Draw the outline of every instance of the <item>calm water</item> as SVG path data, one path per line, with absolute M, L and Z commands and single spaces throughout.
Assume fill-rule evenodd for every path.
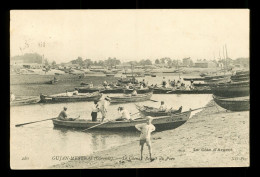
M 92 102 L 80 102 L 78 103 L 48 104 L 43 104 L 23 106 L 13 107 L 11 109 L 11 137 L 10 141 L 11 145 L 11 163 L 13 168 L 24 168 L 29 167 L 42 168 L 46 168 L 51 165 L 61 163 L 61 161 L 52 160 L 53 156 L 85 156 L 94 152 L 127 143 L 134 140 L 138 140 L 139 136 L 138 132 L 127 133 L 123 132 L 118 133 L 97 131 L 82 132 L 77 130 L 57 129 L 53 127 L 52 121 L 48 121 L 22 126 L 24 127 L 15 127 L 15 124 L 46 119 L 56 117 L 66 104 L 69 117 L 76 117 L 80 115 L 82 119 L 91 119 L 90 113 Z M 193 109 L 204 106 L 212 99 L 212 95 L 177 95 L 169 94 L 167 95 L 153 95 L 151 99 L 160 101 L 164 100 L 167 105 L 176 109 L 183 105 L 183 112 L 191 108 Z M 114 119 L 120 116 L 117 111 L 118 105 L 111 105 L 108 109 L 108 119 Z M 123 104 L 132 114 L 138 112 L 133 103 Z M 138 104 L 142 104 L 159 107 L 159 102 L 146 101 Z M 24 157 L 28 157 L 30 160 L 20 160 Z M 133 116 L 138 118 L 138 115 Z

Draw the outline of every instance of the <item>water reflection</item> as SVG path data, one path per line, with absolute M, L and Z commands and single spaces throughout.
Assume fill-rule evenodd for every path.
M 56 117 L 63 108 L 64 104 L 60 104 L 50 104 L 34 105 L 11 107 L 10 121 L 11 131 L 11 146 L 10 150 L 13 157 L 18 161 L 23 154 L 30 156 L 30 162 L 36 165 L 46 167 L 51 165 L 54 163 L 58 163 L 51 160 L 52 156 L 62 155 L 77 156 L 84 156 L 92 153 L 96 151 L 102 150 L 130 142 L 139 138 L 139 132 L 112 131 L 108 131 L 92 129 L 91 131 L 83 132 L 77 129 L 58 128 L 53 126 L 52 120 L 26 125 L 22 127 L 15 127 L 16 124 L 33 121 L 42 120 L 49 118 Z M 164 94 L 166 95 L 153 95 L 152 99 L 160 102 L 147 101 L 138 103 L 138 104 L 150 106 L 159 107 L 161 100 L 164 100 L 167 105 L 176 109 L 183 105 L 183 112 L 191 108 L 193 109 L 204 106 L 212 99 L 211 95 L 176 95 L 172 94 L 170 95 Z M 90 114 L 91 110 L 91 102 L 81 102 L 77 103 L 67 103 L 69 117 L 76 117 L 80 114 L 81 118 L 84 119 L 91 120 Z M 118 105 L 111 105 L 108 109 L 108 115 L 107 119 L 114 119 L 120 116 L 117 111 Z M 122 104 L 132 115 L 138 111 L 133 103 Z M 21 167 L 23 167 L 24 163 L 20 163 Z M 139 117 L 136 114 L 134 118 Z M 46 160 L 40 160 L 41 158 Z

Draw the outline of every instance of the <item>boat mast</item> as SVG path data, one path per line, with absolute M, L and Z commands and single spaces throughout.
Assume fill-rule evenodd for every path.
M 226 44 L 225 43 L 226 55 L 226 66 L 228 63 L 227 62 L 228 56 Z
M 219 60 L 222 64 L 221 54 L 220 56 L 220 49 L 219 51 Z M 221 63 L 221 65 L 221 71 L 223 68 Z
M 227 67 L 226 64 L 225 50 L 225 46 L 223 46 L 223 56 L 225 65 L 224 70 L 224 75 L 225 75 Z

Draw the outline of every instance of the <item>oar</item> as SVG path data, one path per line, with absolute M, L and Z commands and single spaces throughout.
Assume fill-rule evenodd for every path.
M 57 118 L 51 118 L 47 119 L 38 121 L 29 122 L 21 124 L 14 125 L 17 127 L 19 127 L 23 125 L 31 124 L 39 122 L 43 122 L 44 121 L 56 119 Z M 78 117 L 73 120 L 75 120 L 79 118 L 81 116 L 78 116 Z
M 43 122 L 44 121 L 56 119 L 57 118 L 51 118 L 47 119 L 38 121 L 29 122 L 21 124 L 14 125 L 17 127 L 24 125 L 35 123 L 39 122 Z
M 173 114 L 174 115 L 179 115 L 183 114 L 187 112 L 194 111 L 206 108 L 213 107 L 216 105 L 211 105 L 213 106 L 199 107 L 201 108 L 191 109 L 189 110 L 184 112 Z
M 150 101 L 156 102 L 160 102 L 155 100 L 150 99 Z
M 88 128 L 81 131 L 85 131 L 96 127 L 107 123 L 112 121 L 107 121 L 109 122 L 104 122 L 94 126 Z
M 136 113 L 130 115 L 132 116 L 138 114 L 140 112 L 136 112 Z

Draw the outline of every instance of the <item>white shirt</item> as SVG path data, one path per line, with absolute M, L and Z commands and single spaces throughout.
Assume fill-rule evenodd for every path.
M 160 111 L 166 111 L 167 107 L 165 104 L 163 106 L 162 104 L 159 108 Z
M 109 106 L 110 103 L 107 101 L 103 99 L 102 100 L 98 102 L 98 107 L 101 109 L 99 110 L 106 111 L 108 106 Z
M 155 126 L 152 124 L 148 125 L 147 123 L 142 123 L 144 124 L 139 124 L 135 125 L 136 129 L 139 129 L 137 130 L 141 131 L 140 140 L 149 139 L 150 139 L 151 133 L 151 132 L 155 131 Z
M 70 92 L 66 92 L 66 96 L 72 96 L 74 94 Z
M 126 111 L 125 109 L 119 112 L 122 114 L 122 118 L 125 118 L 129 120 L 131 118 L 129 113 L 127 109 Z
M 98 105 L 94 104 L 92 106 L 92 112 L 98 112 Z

